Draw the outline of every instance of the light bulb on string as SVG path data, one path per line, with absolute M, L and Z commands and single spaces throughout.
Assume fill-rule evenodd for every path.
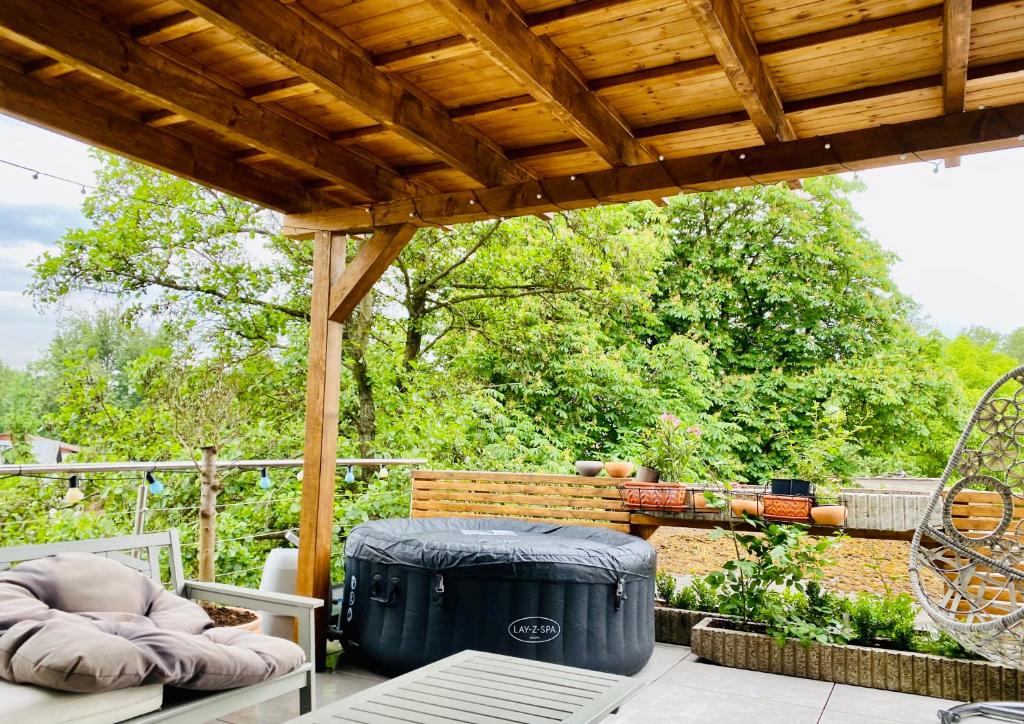
M 347 483 L 351 483 L 355 482 L 355 478 L 353 466 L 349 465 L 347 471 L 344 477 L 344 481 Z
M 389 475 L 388 469 L 387 469 L 386 465 L 381 465 L 377 476 L 381 479 L 387 479 Z
M 38 172 L 33 172 L 32 177 L 33 180 L 38 180 L 39 176 Z
M 164 484 L 157 478 L 155 476 L 152 471 L 146 471 L 146 481 L 148 485 L 149 492 L 154 495 L 160 495 L 164 490 Z
M 79 480 L 77 475 L 71 475 L 68 480 L 68 488 L 63 497 L 64 502 L 71 505 L 77 504 L 79 502 L 84 498 L 84 493 L 79 484 Z
M 263 467 L 260 471 L 259 487 L 264 490 L 269 489 L 272 485 L 272 481 L 269 475 L 267 468 Z

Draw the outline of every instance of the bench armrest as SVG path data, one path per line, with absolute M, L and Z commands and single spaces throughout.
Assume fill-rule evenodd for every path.
M 305 611 L 321 607 L 325 603 L 320 599 L 276 592 L 264 591 L 221 583 L 193 581 L 186 581 L 184 596 L 190 599 L 201 599 L 216 603 L 240 606 L 273 614 L 297 616 L 304 615 Z
M 314 610 L 325 605 L 321 599 L 282 593 L 263 591 L 215 582 L 185 581 L 183 596 L 191 600 L 204 600 L 209 602 L 242 607 L 277 615 L 292 616 L 298 621 L 298 644 L 302 647 L 308 662 L 314 662 Z

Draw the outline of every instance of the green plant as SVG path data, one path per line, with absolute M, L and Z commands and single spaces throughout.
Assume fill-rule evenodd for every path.
M 677 582 L 673 575 L 663 570 L 658 570 L 655 577 L 656 593 L 659 598 L 671 604 L 675 596 Z
M 754 621 L 764 622 L 772 633 L 784 630 L 792 617 L 775 590 L 804 592 L 808 583 L 821 577 L 823 567 L 832 563 L 828 555 L 828 550 L 842 540 L 840 535 L 815 540 L 810 538 L 805 525 L 770 523 L 758 520 L 750 521 L 761 533 L 741 533 L 731 526 L 730 530 L 717 529 L 712 535 L 716 538 L 727 537 L 733 541 L 738 557 L 725 563 L 721 571 L 712 572 L 706 579 L 720 597 L 719 612 L 739 617 L 745 629 Z
M 901 650 L 910 650 L 915 633 L 914 625 L 916 614 L 912 596 L 906 593 L 896 594 L 888 593 L 884 595 L 861 593 L 851 601 L 847 601 L 847 610 L 853 634 L 851 641 L 858 645 L 871 645 L 880 640 L 888 641 L 889 647 Z
M 647 452 L 646 465 L 659 471 L 663 479 L 676 482 L 694 483 L 701 475 L 703 467 L 695 456 L 700 447 L 703 433 L 699 425 L 691 425 L 684 428 L 681 420 L 676 416 L 668 412 L 664 412 L 658 417 L 654 427 L 647 435 Z
M 966 649 L 954 639 L 945 632 L 936 633 L 918 631 L 912 640 L 910 650 L 915 652 L 951 658 L 980 660 L 983 658 Z
M 690 583 L 676 591 L 670 602 L 671 607 L 687 610 L 709 612 L 718 612 L 720 602 L 713 588 L 704 580 L 694 577 Z

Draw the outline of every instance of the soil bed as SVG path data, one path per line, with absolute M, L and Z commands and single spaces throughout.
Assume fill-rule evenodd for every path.
M 834 553 L 835 564 L 825 570 L 824 586 L 832 590 L 852 593 L 866 591 L 883 594 L 886 581 L 894 592 L 910 592 L 908 569 L 910 543 L 902 541 L 889 541 L 851 538 L 846 540 Z M 733 543 L 727 539 L 711 540 L 709 530 L 661 527 L 649 540 L 658 551 L 658 568 L 679 575 L 704 575 L 714 570 L 719 570 L 724 562 L 736 557 Z
M 207 602 L 201 602 L 201 606 L 214 622 L 215 626 L 220 627 L 225 627 L 236 626 L 252 622 L 258 618 L 258 614 L 249 610 L 229 607 Z

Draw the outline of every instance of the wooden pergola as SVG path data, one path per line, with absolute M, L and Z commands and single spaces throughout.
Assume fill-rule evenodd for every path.
M 920 160 L 957 164 L 960 155 L 1024 144 L 1024 0 L 686 0 L 1 0 L 0 5 L 0 111 L 283 212 L 288 233 L 315 238 L 298 593 L 328 596 L 343 322 L 419 227 L 583 208 L 609 203 L 763 183 Z M 346 242 L 351 233 L 369 235 L 346 267 Z

